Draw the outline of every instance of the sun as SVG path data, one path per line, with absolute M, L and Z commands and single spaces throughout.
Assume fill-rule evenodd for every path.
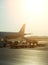
M 43 0 L 26 0 L 25 3 L 25 10 L 27 14 L 27 11 L 29 15 L 29 13 L 32 14 L 33 13 L 34 14 L 38 14 L 36 15 L 43 13 L 43 7 L 44 9 L 43 4 Z

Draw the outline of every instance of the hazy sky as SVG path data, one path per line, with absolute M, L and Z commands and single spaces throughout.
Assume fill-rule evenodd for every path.
M 48 35 L 48 0 L 0 0 L 0 31 L 13 31 L 18 32 L 21 27 L 25 22 L 26 26 L 26 30 L 24 31 L 29 32 L 34 33 L 31 35 L 45 35 L 43 36 Z

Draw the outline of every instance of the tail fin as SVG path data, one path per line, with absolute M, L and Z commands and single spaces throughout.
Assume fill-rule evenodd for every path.
M 24 23 L 19 32 L 19 33 L 24 34 L 25 30 L 25 25 Z

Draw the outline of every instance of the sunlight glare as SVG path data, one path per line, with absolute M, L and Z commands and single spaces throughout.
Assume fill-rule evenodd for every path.
M 26 1 L 25 8 L 26 12 L 27 10 L 26 14 L 27 12 L 31 14 L 31 13 L 38 14 L 36 15 L 43 13 L 43 7 L 44 9 L 43 4 L 43 0 L 26 0 L 25 3 Z

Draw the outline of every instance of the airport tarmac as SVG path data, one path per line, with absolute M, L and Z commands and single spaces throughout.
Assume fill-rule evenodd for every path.
M 14 49 L 4 48 L 0 48 L 0 65 L 48 65 L 48 50 L 36 50 L 31 48 L 29 49 L 30 48 L 26 49 L 27 48 L 23 49 Z

